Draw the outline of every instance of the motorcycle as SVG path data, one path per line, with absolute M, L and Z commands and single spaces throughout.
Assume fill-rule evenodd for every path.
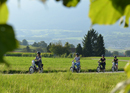
M 99 71 L 105 72 L 105 69 L 103 69 L 103 65 L 102 67 L 101 62 L 98 62 L 97 72 L 101 72 Z
M 117 66 L 113 63 L 115 62 L 112 62 L 112 72 L 116 71 L 117 73 L 118 69 Z
M 72 62 L 72 66 L 70 68 L 71 73 L 72 72 L 77 71 L 75 72 L 80 73 L 81 67 L 80 65 L 78 69 L 77 69 L 74 64 L 76 62 Z
M 39 70 L 39 73 L 43 73 L 43 65 L 42 63 L 40 69 L 39 67 L 37 68 L 35 64 L 35 62 L 36 61 L 32 60 L 32 66 L 29 67 L 29 73 L 31 74 L 35 72 L 38 72 Z

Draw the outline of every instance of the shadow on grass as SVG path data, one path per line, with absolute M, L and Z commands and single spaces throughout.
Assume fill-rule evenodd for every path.
M 17 70 L 5 70 L 1 71 L 0 69 L 0 73 L 5 74 L 29 74 L 29 71 L 25 71 Z M 70 70 L 43 70 L 43 73 L 53 73 L 64 72 L 68 72 Z M 89 69 L 87 70 L 81 70 L 81 73 L 90 72 L 97 72 L 97 70 L 95 69 Z M 111 72 L 111 69 L 107 69 L 106 72 Z M 118 71 L 124 71 L 124 69 L 118 69 Z M 37 71 L 37 73 L 38 73 L 38 72 Z

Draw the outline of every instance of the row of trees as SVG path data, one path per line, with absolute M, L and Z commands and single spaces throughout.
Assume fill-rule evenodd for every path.
M 83 42 L 83 46 L 82 48 L 81 44 L 78 44 L 76 48 L 76 51 L 74 52 L 77 52 L 85 57 L 90 56 L 102 56 L 100 55 L 105 54 L 105 50 L 103 37 L 102 35 L 97 33 L 94 29 L 90 29 L 92 30 L 89 30 L 87 34 L 84 36 L 83 40 L 82 44 Z M 33 47 L 37 47 L 46 48 L 47 50 L 47 52 L 51 52 L 57 55 L 61 55 L 65 53 L 67 53 L 67 55 L 69 55 L 70 51 L 71 53 L 70 48 L 74 48 L 76 47 L 72 44 L 69 44 L 67 41 L 63 47 L 62 43 L 60 41 L 56 43 L 51 43 L 48 45 L 43 41 L 39 41 L 41 42 L 36 43 L 38 42 L 34 42 L 32 45 Z M 27 39 L 26 41 L 25 39 L 21 42 L 19 43 L 22 45 L 28 45 Z M 29 46 L 27 46 L 24 50 L 30 51 Z
M 78 44 L 76 48 L 76 51 L 74 52 L 77 52 L 81 55 L 85 57 L 92 56 L 102 56 L 100 55 L 105 54 L 105 50 L 103 37 L 100 33 L 98 36 L 98 33 L 93 29 L 92 29 L 88 31 L 87 35 L 85 35 L 82 44 L 83 42 L 83 46 L 82 48 L 81 44 Z M 69 48 L 70 49 L 71 48 L 69 43 L 67 41 L 66 43 L 63 47 L 61 43 L 55 43 L 51 44 L 51 42 L 47 47 L 47 51 L 50 52 L 55 53 L 53 54 L 61 55 L 65 53 L 67 53 L 68 56 L 70 52 Z
M 47 48 L 51 43 L 48 45 L 47 44 L 45 41 L 41 41 L 39 42 L 35 42 L 32 44 L 31 45 L 31 46 L 36 47 Z M 19 41 L 19 44 L 22 45 L 28 46 L 29 44 L 27 40 L 25 39 L 21 40 L 23 41 Z M 70 48 L 74 48 L 76 47 L 72 44 L 69 44 Z M 60 44 L 62 44 L 60 40 L 59 42 L 58 40 L 58 44 L 60 41 Z
M 45 51 L 43 51 L 43 48 L 47 50 L 46 51 L 47 52 L 53 53 L 57 55 L 61 55 L 66 53 L 68 56 L 72 51 L 69 49 L 74 48 L 75 50 L 75 52 L 77 52 L 81 55 L 85 57 L 94 56 L 102 56 L 100 55 L 105 54 L 107 56 L 116 56 L 114 55 L 118 56 L 120 54 L 118 53 L 120 52 L 116 51 L 111 52 L 105 49 L 103 37 L 102 35 L 97 33 L 94 29 L 91 29 L 91 31 L 90 29 L 84 37 L 82 42 L 83 46 L 80 45 L 82 44 L 78 44 L 75 49 L 75 46 L 73 44 L 69 44 L 67 41 L 64 46 L 62 45 L 61 41 L 59 41 L 55 43 L 51 43 L 48 45 L 43 41 L 38 42 L 34 42 L 31 46 L 36 47 L 36 49 L 34 50 L 30 49 L 30 47 L 28 45 L 27 39 L 26 41 L 25 39 L 20 42 L 21 41 L 19 41 L 21 45 L 27 45 L 27 47 L 23 49 L 23 51 L 28 52 L 33 52 L 37 51 L 45 52 Z M 129 50 L 125 52 L 126 57 L 127 56 L 130 56 L 130 50 Z

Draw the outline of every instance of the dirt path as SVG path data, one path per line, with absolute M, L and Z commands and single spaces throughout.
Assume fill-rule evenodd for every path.
M 112 73 L 110 74 L 114 73 L 112 74 L 117 73 L 124 73 L 124 71 L 112 72 L 113 71 L 108 72 L 110 71 L 106 72 L 83 72 L 79 73 L 73 72 L 76 74 L 98 74 L 105 73 L 103 74 L 108 73 Z M 26 74 L 0 74 L 1 75 L 33 75 L 28 73 Z M 48 73 L 40 73 L 43 74 L 50 74 Z
M 124 73 L 124 71 L 120 71 L 116 72 L 109 71 L 107 72 L 86 72 L 82 73 L 82 71 L 80 74 L 92 74 L 105 73 Z M 76 73 L 78 74 L 80 73 Z

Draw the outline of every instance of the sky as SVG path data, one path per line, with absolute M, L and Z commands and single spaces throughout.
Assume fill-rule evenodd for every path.
M 14 27 L 16 35 L 17 38 L 19 39 L 22 30 L 31 32 L 32 30 L 35 31 L 44 30 L 48 29 L 53 31 L 51 32 L 52 34 L 54 30 L 58 30 L 62 31 L 63 30 L 82 31 L 83 35 L 87 34 L 87 31 L 90 29 L 91 25 L 91 21 L 89 17 L 88 18 L 89 8 L 89 0 L 81 0 L 77 7 L 72 7 L 70 8 L 63 6 L 62 2 L 57 2 L 54 0 L 47 0 L 47 1 L 44 5 L 42 1 L 36 0 L 20 0 L 20 2 L 17 1 L 19 0 L 8 0 L 7 5 L 8 5 L 9 13 L 9 17 L 8 24 L 10 24 Z M 119 26 L 119 22 L 118 22 L 113 25 L 109 26 L 99 25 L 94 25 L 93 28 L 96 29 L 97 32 L 101 34 L 105 31 L 122 31 L 129 30 L 128 28 L 126 29 L 123 28 L 123 26 Z M 80 36 L 78 37 L 82 37 L 84 36 Z M 50 32 L 51 31 L 47 32 L 50 33 Z M 73 33 L 72 36 L 73 38 Z M 74 33 L 76 33 L 75 31 Z

